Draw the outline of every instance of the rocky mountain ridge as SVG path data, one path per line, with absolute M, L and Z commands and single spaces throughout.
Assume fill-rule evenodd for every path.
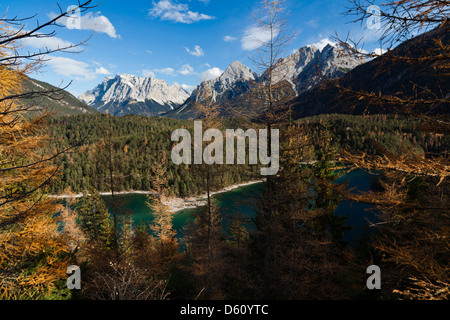
M 342 48 L 337 45 L 328 44 L 322 48 L 312 45 L 302 47 L 287 57 L 279 59 L 275 65 L 272 74 L 272 83 L 275 85 L 279 84 L 279 94 L 293 99 L 300 94 L 314 87 L 325 78 L 330 79 L 340 78 L 356 67 L 368 61 L 358 56 L 342 55 Z M 211 98 L 207 104 L 221 105 L 224 115 L 234 116 L 232 112 L 239 114 L 242 110 L 246 113 L 261 112 L 251 105 L 250 89 L 262 85 L 269 80 L 268 70 L 260 76 L 238 61 L 233 61 L 221 76 L 215 79 L 202 82 L 192 93 L 189 99 L 178 108 L 167 113 L 166 116 L 181 119 L 193 119 L 199 116 L 195 106 L 207 97 Z
M 122 74 L 112 78 L 106 78 L 102 83 L 92 90 L 87 92 L 79 97 L 79 99 L 100 112 L 107 112 L 113 115 L 138 114 L 149 116 L 155 116 L 171 110 L 183 103 L 190 96 L 180 85 L 176 84 L 169 86 L 165 81 L 149 77 L 142 77 L 126 74 Z

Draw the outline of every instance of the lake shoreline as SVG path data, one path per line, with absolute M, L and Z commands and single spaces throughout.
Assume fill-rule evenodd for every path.
M 169 197 L 162 203 L 168 207 L 170 212 L 174 213 L 182 210 L 189 209 L 194 209 L 206 205 L 207 201 L 207 193 L 201 196 L 184 198 L 174 197 Z M 264 180 L 255 180 L 244 183 L 237 184 L 229 186 L 217 191 L 210 192 L 211 196 L 222 193 L 231 191 L 242 187 L 264 182 Z M 66 199 L 81 198 L 84 194 L 62 194 L 60 195 L 50 195 L 47 197 L 58 199 Z M 131 190 L 129 191 L 114 192 L 114 195 L 143 194 L 151 195 L 149 194 L 156 194 L 151 191 L 139 191 Z M 113 192 L 100 192 L 99 195 L 102 196 L 111 196 Z
M 207 194 L 205 193 L 204 195 L 195 197 L 184 198 L 180 198 L 176 197 L 168 198 L 163 203 L 169 207 L 170 212 L 176 212 L 187 209 L 193 209 L 207 205 Z M 227 192 L 246 186 L 248 186 L 264 182 L 263 180 L 257 180 L 244 183 L 232 185 L 217 191 L 210 192 L 210 196 Z

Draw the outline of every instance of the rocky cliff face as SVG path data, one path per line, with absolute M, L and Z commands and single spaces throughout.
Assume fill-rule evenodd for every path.
M 288 81 L 293 87 L 297 94 L 310 89 L 319 83 L 322 78 L 339 78 L 357 66 L 368 61 L 356 56 L 351 57 L 340 54 L 341 50 L 337 45 L 328 44 L 321 50 L 314 45 L 306 46 L 301 48 L 293 54 L 285 58 L 280 59 L 276 64 L 273 74 L 273 79 L 274 83 L 278 83 L 282 81 Z M 263 75 L 262 80 L 267 80 L 267 72 Z
M 177 84 L 170 86 L 164 81 L 150 77 L 147 78 L 124 74 L 118 75 L 114 78 L 107 78 L 98 86 L 94 89 L 80 96 L 79 99 L 100 112 L 107 112 L 114 115 L 138 114 L 150 116 L 158 115 L 171 110 L 183 103 L 190 95 Z
M 419 63 L 411 63 L 410 61 L 419 61 L 425 54 L 437 56 L 441 54 L 443 49 L 436 43 L 436 39 L 441 39 L 443 47 L 449 44 L 450 37 L 450 25 L 449 23 L 404 42 L 389 52 L 353 69 L 345 75 L 327 83 L 323 86 L 316 86 L 300 94 L 290 104 L 294 119 L 326 113 L 365 114 L 396 113 L 404 110 L 404 106 L 400 102 L 396 103 L 394 98 L 390 103 L 375 99 L 361 99 L 361 95 L 352 92 L 362 92 L 368 95 L 376 96 L 380 95 L 397 97 L 401 99 L 426 100 L 432 101 L 440 98 L 448 100 L 450 96 L 450 84 L 446 73 L 436 68 L 435 62 L 423 60 Z M 433 114 L 450 113 L 448 106 L 443 104 L 415 104 L 411 112 Z M 345 60 L 341 59 L 338 66 L 345 67 Z M 337 86 L 348 89 L 344 91 Z M 401 57 L 407 57 L 404 61 Z
M 201 83 L 193 92 L 191 96 L 192 99 L 197 102 L 208 96 L 215 102 L 223 98 L 228 99 L 246 92 L 250 82 L 254 81 L 258 79 L 258 75 L 249 68 L 238 61 L 233 61 L 220 77 Z M 227 96 L 223 96 L 227 93 Z
M 273 71 L 272 80 L 273 84 L 279 84 L 280 91 L 278 95 L 288 96 L 292 98 L 316 86 L 324 77 L 333 79 L 341 77 L 351 70 L 367 61 L 357 56 L 345 56 L 340 53 L 340 48 L 336 45 L 327 44 L 322 50 L 313 45 L 303 47 L 287 57 L 281 59 L 277 62 Z M 257 113 L 262 110 L 252 110 L 256 107 L 251 105 L 250 88 L 263 84 L 268 81 L 268 72 L 258 75 L 240 62 L 234 60 L 220 77 L 200 84 L 193 92 L 191 96 L 182 106 L 166 114 L 167 116 L 182 119 L 191 119 L 197 117 L 195 105 L 205 99 L 205 97 L 210 97 L 213 104 L 222 106 L 222 113 L 227 116 L 233 116 L 231 110 L 245 111 L 246 114 Z
M 119 75 L 114 78 L 107 78 L 96 88 L 81 95 L 79 99 L 100 112 L 107 112 L 114 115 L 139 114 L 149 116 L 155 116 L 164 114 L 170 117 L 185 119 L 191 119 L 197 116 L 196 105 L 207 100 L 208 104 L 221 105 L 224 115 L 233 116 L 231 111 L 236 110 L 244 111 L 248 114 L 261 112 L 254 109 L 251 102 L 250 91 L 254 86 L 263 85 L 268 79 L 268 72 L 259 75 L 239 61 L 233 61 L 219 78 L 202 82 L 190 95 L 177 84 L 170 86 L 164 81 L 149 77 L 145 78 L 126 74 Z M 324 78 L 339 78 L 366 61 L 356 56 L 345 56 L 340 54 L 340 48 L 335 45 L 327 44 L 322 50 L 313 45 L 303 47 L 287 57 L 279 60 L 274 67 L 272 80 L 274 84 L 279 83 L 282 90 L 276 94 L 292 98 L 316 86 Z

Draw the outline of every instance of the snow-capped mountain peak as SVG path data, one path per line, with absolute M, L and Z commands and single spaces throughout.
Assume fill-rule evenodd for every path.
M 139 109 L 145 109 L 142 105 L 151 105 L 151 109 L 156 109 L 143 113 L 150 115 L 158 114 L 171 109 L 183 103 L 190 96 L 178 83 L 170 86 L 164 81 L 150 77 L 140 77 L 129 74 L 120 74 L 113 78 L 105 78 L 102 83 L 92 90 L 87 92 L 79 97 L 80 100 L 102 112 L 107 110 L 112 114 L 122 114 L 135 113 L 132 104 L 139 104 Z
M 321 41 L 321 42 L 299 48 L 295 53 L 279 60 L 275 66 L 273 73 L 273 81 L 277 83 L 284 80 L 290 82 L 298 93 L 309 89 L 322 80 L 322 77 L 329 77 L 334 78 L 339 77 L 361 64 L 367 62 L 365 59 L 355 56 L 347 56 L 339 54 L 340 46 L 329 41 Z
M 327 39 L 317 43 L 302 47 L 295 51 L 289 56 L 279 59 L 272 70 L 271 84 L 277 84 L 277 90 L 288 99 L 292 98 L 314 87 L 325 78 L 339 78 L 357 66 L 368 61 L 356 55 L 344 55 L 339 51 L 343 48 Z M 238 61 L 233 61 L 227 68 L 220 77 L 201 83 L 192 93 L 191 97 L 179 108 L 167 115 L 177 118 L 188 118 L 196 116 L 195 104 L 204 101 L 207 96 L 217 105 L 227 105 L 231 113 L 235 109 L 242 110 L 246 108 L 250 112 L 258 112 L 258 107 L 251 103 L 251 98 L 248 91 L 261 85 L 264 86 L 269 80 L 269 68 L 260 76 Z

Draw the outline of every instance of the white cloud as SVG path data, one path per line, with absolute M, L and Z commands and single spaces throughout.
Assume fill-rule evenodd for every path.
M 268 42 L 272 38 L 271 29 L 258 26 L 251 26 L 246 29 L 243 37 L 241 40 L 242 49 L 249 51 L 257 49 L 264 45 L 264 43 Z M 279 32 L 278 30 L 274 30 L 273 37 L 277 36 Z
M 210 20 L 215 19 L 215 17 L 200 13 L 190 11 L 187 4 L 180 4 L 174 3 L 170 0 L 163 0 L 153 4 L 153 8 L 149 10 L 149 15 L 157 18 L 158 16 L 162 20 L 172 21 L 172 22 L 189 24 L 203 20 Z
M 185 84 L 182 84 L 181 86 L 183 89 L 189 93 L 193 91 L 196 87 L 196 86 L 189 85 Z
M 118 38 L 119 36 L 116 32 L 115 28 L 108 18 L 104 16 L 100 12 L 94 13 L 90 12 L 85 15 L 81 15 L 79 23 L 74 24 L 70 25 L 70 29 L 85 30 L 92 30 L 96 32 L 104 33 L 113 38 Z M 69 17 L 63 17 L 57 21 L 64 25 L 68 25 L 73 19 Z M 56 17 L 56 13 L 51 13 L 50 16 L 52 18 Z
M 336 42 L 334 42 L 327 38 L 324 38 L 318 42 L 311 45 L 317 47 L 318 49 L 322 51 L 328 44 L 334 47 L 336 46 Z
M 184 65 L 183 65 L 181 69 L 178 72 L 183 75 L 190 75 L 194 74 L 194 68 L 192 67 L 188 64 Z
M 152 54 L 153 52 L 149 50 L 145 51 L 147 54 Z
M 155 73 L 151 70 L 147 70 L 146 69 L 142 70 L 142 75 L 145 77 L 150 77 L 154 78 L 156 77 Z
M 170 68 L 158 69 L 153 70 L 154 72 L 159 73 L 166 75 L 175 75 L 175 71 L 174 69 L 169 67 Z
M 83 62 L 68 58 L 62 57 L 47 57 L 48 59 L 47 63 L 57 74 L 71 78 L 75 78 L 77 80 L 81 81 L 94 80 L 97 75 L 96 71 L 92 70 L 89 64 Z
M 222 39 L 226 42 L 233 42 L 237 40 L 237 39 L 238 38 L 234 37 L 228 35 L 226 36 Z
M 378 55 L 382 55 L 388 51 L 386 50 L 381 48 L 377 48 L 371 53 Z
M 368 55 L 370 53 L 368 51 L 362 48 L 357 49 L 358 52 L 364 55 Z
M 111 72 L 103 67 L 100 67 L 95 69 L 95 73 L 101 75 L 110 75 L 111 73 Z
M 191 51 L 189 48 L 185 47 L 185 50 L 192 55 L 196 56 L 197 57 L 204 56 L 204 53 L 201 47 L 197 45 L 193 48 L 195 49 Z
M 34 48 L 41 49 L 55 50 L 68 47 L 73 46 L 73 43 L 64 40 L 57 37 L 44 37 L 42 38 L 25 38 L 22 42 L 26 47 L 30 47 Z
M 211 80 L 220 77 L 223 73 L 224 71 L 216 67 L 215 67 L 207 70 L 202 73 L 202 79 L 203 81 L 207 80 Z
M 161 69 L 157 69 L 149 70 L 146 69 L 142 70 L 142 75 L 146 77 L 156 77 L 156 73 L 165 75 L 174 76 L 178 73 L 179 74 L 187 76 L 187 75 L 191 75 L 195 74 L 194 70 L 195 69 L 188 64 L 184 64 L 180 69 L 176 71 L 175 69 L 170 67 Z
M 319 27 L 319 23 L 318 23 L 317 19 L 314 18 L 309 20 L 306 23 L 306 25 L 310 27 L 311 28 L 317 28 Z

